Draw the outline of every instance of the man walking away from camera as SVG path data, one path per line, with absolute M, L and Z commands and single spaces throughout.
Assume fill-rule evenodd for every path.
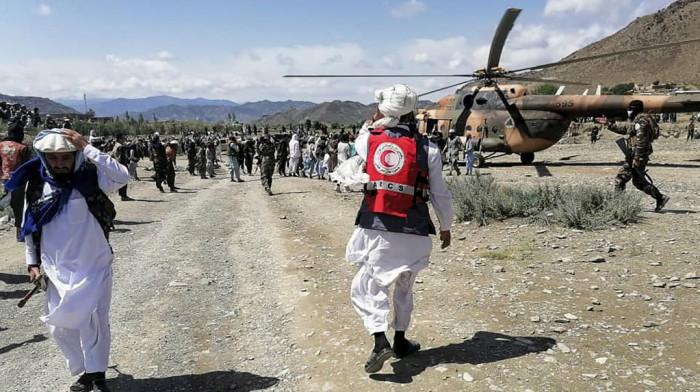
M 166 181 L 171 193 L 177 193 L 177 188 L 175 185 L 175 178 L 176 174 L 175 170 L 178 147 L 179 143 L 175 140 L 171 140 L 165 148 L 165 152 L 167 160 L 166 171 Z
M 413 308 L 413 286 L 418 272 L 428 266 L 432 245 L 429 235 L 437 233 L 429 214 L 427 201 L 431 201 L 439 221 L 442 248 L 449 246 L 451 241 L 450 229 L 453 219 L 451 195 L 445 184 L 441 171 L 442 166 L 440 152 L 434 144 L 416 134 L 413 112 L 418 96 L 406 85 L 401 84 L 374 92 L 378 108 L 373 118 L 372 130 L 361 134 L 356 141 L 357 154 L 365 160 L 365 170 L 370 179 L 365 185 L 363 200 L 355 221 L 356 227 L 347 245 L 345 259 L 360 266 L 351 284 L 351 297 L 354 308 L 363 320 L 365 329 L 374 336 L 374 346 L 364 367 L 367 373 L 376 373 L 391 356 L 402 358 L 419 351 L 420 343 L 405 338 Z M 389 324 L 386 317 L 390 311 L 389 288 L 393 283 L 393 322 Z M 385 334 L 391 326 L 395 330 L 393 348 Z
M 129 153 L 129 149 L 126 145 L 126 139 L 124 135 L 120 133 L 116 137 L 117 142 L 114 147 L 111 153 L 111 157 L 119 162 L 122 166 L 128 167 L 130 163 Z M 132 201 L 134 200 L 127 195 L 127 186 L 126 183 L 123 187 L 119 188 L 118 192 L 121 198 L 121 201 Z
M 261 160 L 260 167 L 260 176 L 263 187 L 269 196 L 273 194 L 271 190 L 272 178 L 275 166 L 275 146 L 267 128 L 265 128 L 261 137 L 259 138 L 257 146 L 257 154 Z

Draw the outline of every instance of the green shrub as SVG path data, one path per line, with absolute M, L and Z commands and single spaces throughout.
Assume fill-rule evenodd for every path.
M 600 229 L 618 224 L 627 224 L 639 221 L 641 212 L 640 195 L 636 193 L 627 193 L 584 185 L 561 186 L 548 184 L 527 188 L 498 185 L 492 176 L 477 175 L 460 177 L 447 182 L 452 193 L 457 221 L 475 221 L 480 225 L 515 217 L 525 218 L 546 225 L 556 225 L 589 230 Z

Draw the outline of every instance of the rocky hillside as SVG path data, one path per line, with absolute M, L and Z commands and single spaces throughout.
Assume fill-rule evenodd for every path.
M 256 121 L 262 117 L 290 110 L 303 110 L 317 105 L 306 101 L 293 101 L 289 100 L 280 102 L 265 101 L 251 102 L 236 106 L 215 105 L 197 106 L 193 106 L 169 105 L 155 108 L 142 113 L 144 118 L 148 121 L 152 120 L 154 115 L 158 120 L 196 120 L 215 123 L 220 121 L 229 122 L 228 114 L 235 114 L 236 120 L 245 123 Z M 139 113 L 129 113 L 133 116 L 137 116 Z
M 371 117 L 374 110 L 373 106 L 351 101 L 337 101 L 325 102 L 304 110 L 295 109 L 274 115 L 261 118 L 260 122 L 264 124 L 276 125 L 295 124 L 304 123 L 307 119 L 329 124 L 333 123 L 346 124 L 353 124 Z
M 53 101 L 47 98 L 26 96 L 12 96 L 0 94 L 0 102 L 18 103 L 22 104 L 31 110 L 35 107 L 39 108 L 41 114 L 59 114 L 78 113 L 77 111 L 69 107 Z
M 633 82 L 640 85 L 649 85 L 656 81 L 663 83 L 675 83 L 691 88 L 700 88 L 700 42 L 681 46 L 676 46 L 650 51 L 621 55 L 605 59 L 594 60 L 553 68 L 536 74 L 544 76 L 561 78 L 576 81 L 589 82 L 593 85 L 613 86 L 617 84 Z M 610 36 L 587 46 L 565 58 L 572 59 L 652 45 L 691 39 L 700 37 L 700 24 L 698 20 L 700 13 L 700 0 L 679 0 L 653 14 L 638 18 L 622 29 Z
M 277 125 L 297 124 L 305 122 L 307 119 L 327 124 L 337 123 L 347 125 L 360 123 L 368 119 L 373 115 L 376 105 L 374 104 L 365 105 L 360 102 L 335 100 L 331 102 L 325 102 L 303 110 L 294 109 L 278 114 L 262 117 L 259 121 L 264 124 Z M 423 108 L 432 104 L 432 101 L 419 101 L 416 107 Z

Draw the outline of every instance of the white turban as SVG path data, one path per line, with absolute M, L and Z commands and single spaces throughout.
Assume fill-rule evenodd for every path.
M 60 129 L 44 130 L 36 138 L 33 145 L 36 150 L 43 153 L 62 152 L 72 152 L 77 151 L 77 148 L 62 135 Z
M 398 84 L 391 87 L 375 91 L 374 101 L 378 104 L 379 111 L 386 117 L 377 121 L 373 124 L 375 128 L 381 126 L 388 127 L 392 127 L 398 124 L 401 116 L 414 110 L 418 99 L 417 94 L 408 86 L 404 84 Z

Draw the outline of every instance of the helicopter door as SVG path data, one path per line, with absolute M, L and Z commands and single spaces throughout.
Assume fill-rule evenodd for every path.
M 426 133 L 431 134 L 432 134 L 433 131 L 438 130 L 438 121 L 437 119 L 429 118 L 426 123 Z

